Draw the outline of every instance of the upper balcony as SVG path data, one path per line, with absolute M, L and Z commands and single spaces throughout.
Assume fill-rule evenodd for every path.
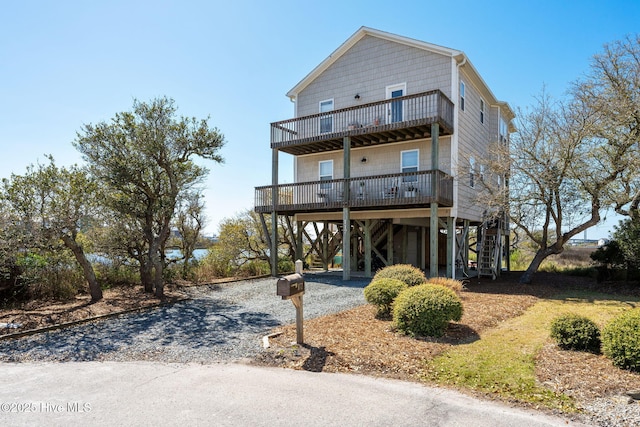
M 429 207 L 433 201 L 443 207 L 453 207 L 453 178 L 439 170 L 422 171 L 348 178 L 295 183 L 256 187 L 255 192 L 255 211 L 261 213 L 277 212 L 287 214 L 336 211 L 341 211 L 345 206 L 355 210 L 421 208 Z M 273 194 L 278 195 L 274 205 Z
M 286 152 L 293 155 L 309 154 L 343 149 L 343 139 L 348 135 L 351 139 L 351 147 L 354 148 L 431 137 L 431 124 L 439 123 L 439 135 L 449 135 L 453 133 L 453 103 L 439 90 L 427 92 L 390 99 L 277 122 L 271 124 L 271 148 Z

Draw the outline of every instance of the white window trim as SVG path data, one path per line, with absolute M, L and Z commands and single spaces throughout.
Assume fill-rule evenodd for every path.
M 460 107 L 460 111 L 465 111 L 466 89 L 466 84 L 461 79 L 459 87 Z
M 412 149 L 408 150 L 402 150 L 400 153 L 400 173 L 404 173 L 403 157 L 403 153 L 416 152 L 417 155 L 416 160 L 417 158 L 416 167 L 415 165 L 417 173 L 420 169 L 420 150 L 418 149 Z M 407 177 L 403 177 L 403 182 L 413 182 L 417 181 L 417 176 L 411 176 Z
M 484 126 L 486 114 L 485 112 L 486 106 L 486 102 L 481 97 L 480 102 L 480 121 Z
M 327 99 L 319 101 L 318 106 L 318 112 L 321 113 L 327 113 L 335 110 L 335 105 L 334 98 L 329 98 L 331 99 Z M 321 117 L 318 123 L 319 129 L 318 128 L 319 133 L 330 133 L 334 131 L 334 129 L 333 116 L 331 116 L 332 121 L 331 124 L 331 130 L 327 132 L 322 132 L 322 119 Z M 331 104 L 331 110 L 326 111 L 322 111 L 322 105 L 330 102 Z
M 334 167 L 333 160 L 322 160 L 318 162 L 318 181 L 323 181 L 322 180 L 322 176 L 330 176 L 330 180 L 334 180 Z M 321 172 L 322 170 L 321 165 L 324 163 L 329 163 L 331 166 L 331 175 L 322 175 Z M 326 187 L 323 187 L 323 183 L 321 182 L 320 185 L 321 189 Z M 328 188 L 331 185 L 329 184 Z
M 399 83 L 391 85 L 386 86 L 385 88 L 386 98 L 387 100 L 391 99 L 392 92 L 393 92 L 400 89 L 403 91 L 403 96 L 407 96 L 407 84 L 408 83 L 404 82 L 403 83 Z M 403 104 L 402 113 L 402 121 L 406 120 L 405 119 L 405 109 Z M 387 118 L 387 122 L 391 124 L 391 118 L 389 115 Z

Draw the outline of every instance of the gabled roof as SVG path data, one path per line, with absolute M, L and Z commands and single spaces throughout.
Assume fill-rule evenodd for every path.
M 500 104 L 507 107 L 513 117 L 513 113 L 507 103 L 498 101 L 475 68 L 468 59 L 465 53 L 461 51 L 386 32 L 363 26 L 341 45 L 287 93 L 287 96 L 293 100 L 296 96 L 342 56 L 359 41 L 366 36 L 371 36 L 398 43 L 449 57 L 454 58 L 461 67 L 465 67 L 474 82 L 485 95 L 490 98 L 489 103 L 495 105 Z

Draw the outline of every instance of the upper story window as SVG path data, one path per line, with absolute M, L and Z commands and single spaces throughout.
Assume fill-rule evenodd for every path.
M 464 82 L 460 82 L 460 110 L 464 111 L 465 107 L 465 86 Z
M 419 150 L 415 149 L 416 150 L 407 150 L 401 152 L 401 173 L 418 172 L 419 154 Z M 417 181 L 417 175 L 413 175 L 409 176 L 403 176 L 403 182 L 413 182 Z
M 508 129 L 507 122 L 503 119 L 505 118 L 500 117 L 499 126 L 499 134 L 500 140 L 501 142 L 505 142 L 507 141 Z
M 333 160 L 328 160 L 324 161 L 319 161 L 319 181 L 329 181 L 333 179 Z M 324 189 L 331 188 L 331 182 L 320 182 L 320 188 Z
M 475 161 L 474 157 L 470 157 L 469 162 L 469 186 L 472 188 L 476 187 L 475 186 L 475 167 L 476 169 Z
M 320 116 L 320 133 L 328 133 L 333 132 L 333 116 L 334 115 L 330 114 Z M 319 113 L 325 113 L 330 112 L 334 110 L 334 102 L 333 98 L 328 100 L 324 100 L 319 103 Z
M 480 123 L 483 123 L 484 125 L 485 111 L 485 103 L 483 99 L 481 99 L 480 102 Z

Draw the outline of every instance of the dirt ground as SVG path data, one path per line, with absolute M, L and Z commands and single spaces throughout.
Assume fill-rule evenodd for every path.
M 270 340 L 271 345 L 254 362 L 258 364 L 319 372 L 347 372 L 414 381 L 418 379 L 425 359 L 436 355 L 457 344 L 476 340 L 482 332 L 505 320 L 519 315 L 539 300 L 572 287 L 592 289 L 610 293 L 640 294 L 640 287 L 615 284 L 598 284 L 592 279 L 565 276 L 551 273 L 537 273 L 534 285 L 527 286 L 517 285 L 519 273 L 509 273 L 495 281 L 474 279 L 466 284 L 467 289 L 462 294 L 465 309 L 462 321 L 452 324 L 443 338 L 417 340 L 392 332 L 390 320 L 375 319 L 375 307 L 367 305 L 332 315 L 304 321 L 305 346 L 295 345 L 295 325 L 289 325 L 277 330 L 278 335 Z M 552 389 L 571 395 L 579 400 L 606 396 L 637 388 L 640 383 L 640 374 L 617 369 L 603 356 L 580 352 L 562 351 L 552 344 L 547 344 L 536 359 L 536 373 L 539 381 Z M 0 324 L 22 323 L 21 331 L 52 326 L 159 304 L 157 299 L 143 292 L 141 287 L 118 287 L 104 291 L 104 299 L 91 305 L 88 295 L 79 295 L 73 300 L 64 302 L 44 301 L 33 301 L 18 309 L 0 310 Z M 183 284 L 166 286 L 166 304 L 184 297 Z M 15 333 L 18 329 L 0 328 L 0 335 Z
M 122 286 L 103 290 L 103 299 L 95 303 L 91 303 L 89 294 L 79 294 L 74 299 L 66 301 L 35 300 L 27 302 L 18 308 L 6 309 L 0 309 L 0 336 L 37 329 L 57 326 L 62 324 L 76 322 L 92 318 L 158 305 L 163 303 L 152 295 L 144 293 L 142 286 Z M 185 297 L 181 291 L 181 287 L 174 285 L 166 285 L 165 290 L 165 303 L 171 303 Z M 21 326 L 18 328 L 10 327 L 17 324 Z

